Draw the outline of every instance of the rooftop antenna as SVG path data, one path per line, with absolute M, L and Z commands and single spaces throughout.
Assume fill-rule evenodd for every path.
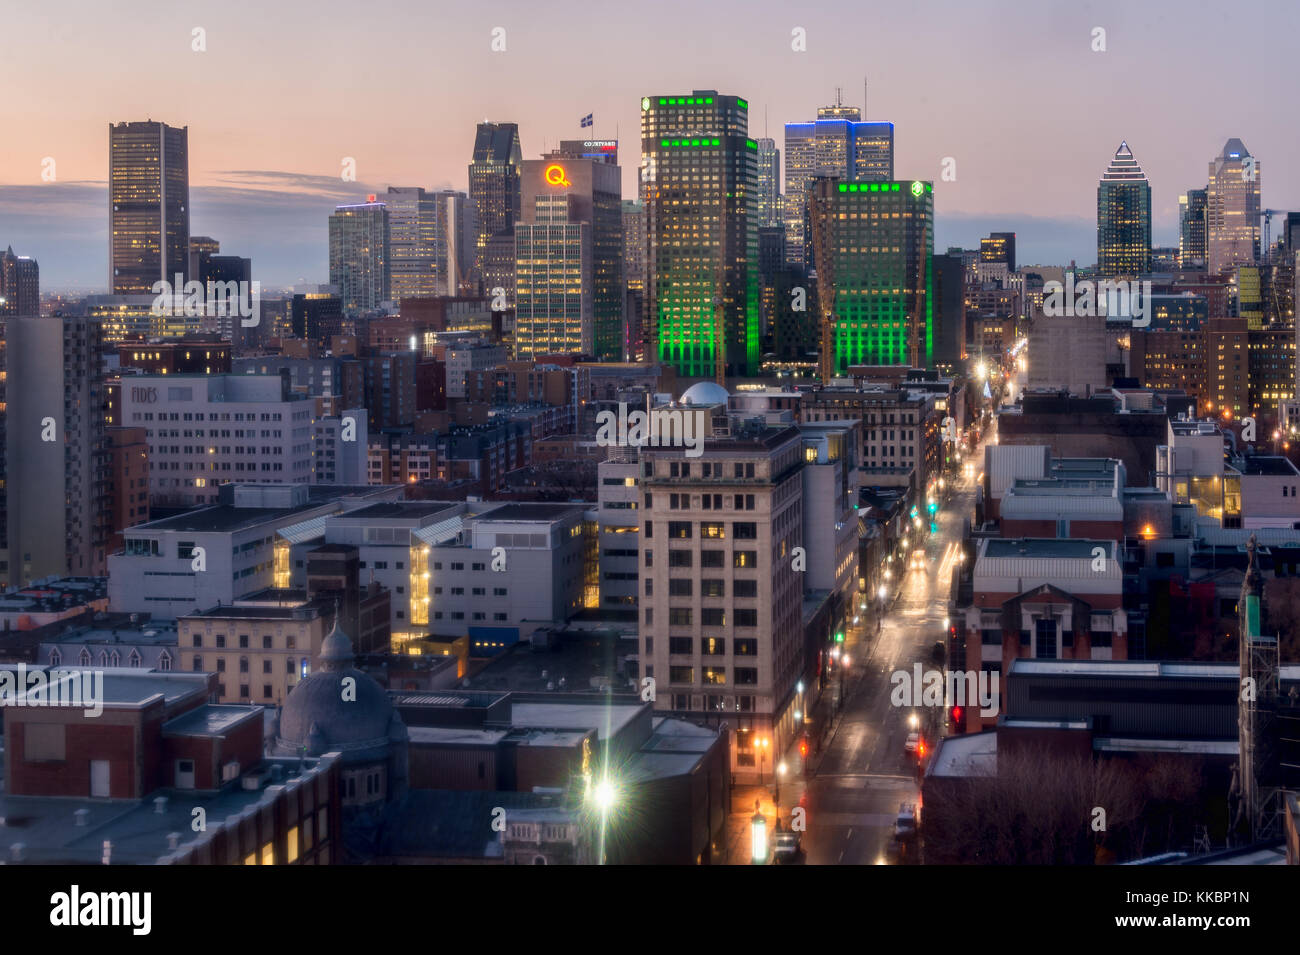
M 867 109 L 867 96 L 868 86 L 867 77 L 864 75 L 863 86 L 863 94 L 862 116 L 865 120 L 868 114 Z
M 842 106 L 842 88 L 837 86 L 836 89 L 836 106 L 838 107 Z

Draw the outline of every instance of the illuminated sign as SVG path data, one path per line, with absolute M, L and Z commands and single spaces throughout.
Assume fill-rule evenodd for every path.
M 567 178 L 566 170 L 560 164 L 552 164 L 547 166 L 544 172 L 545 181 L 552 186 L 562 186 L 567 187 L 572 184 Z
M 376 201 L 378 195 L 374 194 L 368 194 L 367 201 L 372 203 Z
M 914 196 L 920 196 L 924 190 L 924 185 L 919 181 L 914 181 L 911 185 L 911 191 Z

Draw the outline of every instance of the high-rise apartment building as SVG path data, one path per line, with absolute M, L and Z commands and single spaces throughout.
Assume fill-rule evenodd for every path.
M 1204 268 L 1207 262 L 1206 216 L 1207 202 L 1207 189 L 1194 189 L 1179 197 L 1180 228 L 1179 239 L 1179 265 L 1181 269 Z
M 833 289 L 834 343 L 834 372 L 843 374 L 852 365 L 907 365 L 924 368 L 932 364 L 934 348 L 933 299 L 933 184 L 928 182 L 851 182 L 816 180 L 810 193 L 810 229 L 822 231 L 822 236 L 812 235 L 814 245 L 826 250 L 824 261 L 818 263 L 818 289 Z
M 344 311 L 351 316 L 379 309 L 384 302 L 391 300 L 391 283 L 390 218 L 387 205 L 372 195 L 367 202 L 338 206 L 329 219 L 329 254 L 330 284 L 338 288 Z
M 1145 274 L 1151 271 L 1151 189 L 1147 178 L 1125 142 L 1121 142 L 1109 166 L 1099 182 L 1097 197 L 1097 250 L 1099 274 L 1107 277 Z
M 1206 203 L 1206 235 L 1208 272 L 1218 274 L 1235 266 L 1254 264 L 1260 252 L 1261 178 L 1261 165 L 1258 159 L 1250 154 L 1240 139 L 1228 139 L 1219 156 L 1210 161 Z
M 0 586 L 20 586 L 50 575 L 96 575 L 104 573 L 107 543 L 111 533 L 107 444 L 105 438 L 104 385 L 100 362 L 102 343 L 100 323 L 92 318 L 5 318 L 3 332 L 0 420 L 4 467 L 0 491 Z
M 651 284 L 647 309 L 655 345 L 646 354 L 673 366 L 681 376 L 715 376 L 720 352 L 725 374 L 754 375 L 760 358 L 756 191 L 757 142 L 748 138 L 748 103 L 744 99 L 699 89 L 688 96 L 652 96 L 641 99 L 642 164 L 640 190 L 646 216 Z
M 785 188 L 783 211 L 787 232 L 787 254 L 792 264 L 803 266 L 811 263 L 811 249 L 807 247 L 805 232 L 807 225 L 807 194 L 813 180 L 819 177 L 837 178 L 849 182 L 890 181 L 894 174 L 894 125 L 887 122 L 861 122 L 859 111 L 851 107 L 819 107 L 817 120 L 810 122 L 785 124 Z
M 112 295 L 140 295 L 150 293 L 157 281 L 175 282 L 176 273 L 189 280 L 190 226 L 188 160 L 188 127 L 176 128 L 160 122 L 122 122 L 109 127 L 109 193 L 110 215 L 109 284 Z
M 579 351 L 602 360 L 622 361 L 624 350 L 623 306 L 623 221 L 620 166 L 605 158 L 585 158 L 573 148 L 523 162 L 521 169 L 521 219 L 516 229 L 515 356 L 522 359 L 548 354 Z
M 0 316 L 37 316 L 39 312 L 39 266 L 34 258 L 14 255 L 12 247 L 8 247 L 0 256 Z
M 469 196 L 476 210 L 477 226 L 473 264 L 476 274 L 487 291 L 499 287 L 513 293 L 513 281 L 505 282 L 504 269 L 513 270 L 513 242 L 499 242 L 494 246 L 497 252 L 509 250 L 509 262 L 490 260 L 489 243 L 495 237 L 513 237 L 514 227 L 520 216 L 520 171 L 522 156 L 517 123 L 478 123 L 472 158 L 468 168 Z

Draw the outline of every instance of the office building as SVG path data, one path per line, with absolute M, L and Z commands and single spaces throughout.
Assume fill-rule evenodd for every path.
M 1183 269 L 1205 268 L 1207 259 L 1206 223 L 1207 189 L 1194 189 L 1179 197 L 1180 229 L 1179 254 L 1179 267 Z
M 10 246 L 0 256 L 0 316 L 34 317 L 39 315 L 39 267 L 37 261 L 29 257 L 15 255 Z
M 820 177 L 838 178 L 847 182 L 878 182 L 892 180 L 894 175 L 894 125 L 886 122 L 861 122 L 858 108 L 838 106 L 819 108 L 816 121 L 785 124 L 785 187 L 783 213 L 787 231 L 787 254 L 792 265 L 811 266 L 811 250 L 806 241 L 808 191 L 814 179 Z
M 622 360 L 624 348 L 623 311 L 623 219 L 620 166 L 609 160 L 575 157 L 557 151 L 537 160 L 524 160 L 520 172 L 522 214 L 516 229 L 515 358 L 530 359 L 548 354 L 583 353 L 605 360 Z
M 1098 273 L 1104 277 L 1141 275 L 1151 271 L 1151 191 L 1149 182 L 1126 143 L 1122 141 L 1109 166 L 1099 182 L 1097 196 L 1097 239 Z
M 419 187 L 389 187 L 384 197 L 389 219 L 389 246 L 390 298 L 395 301 L 408 296 L 447 294 L 447 275 L 440 273 L 440 265 L 445 269 L 445 252 L 440 263 L 439 251 L 440 229 L 438 196 Z
M 503 286 L 513 295 L 513 281 L 504 284 L 500 275 L 488 275 L 490 262 L 484 262 L 490 240 L 498 236 L 513 237 L 514 226 L 520 217 L 520 169 L 522 157 L 517 123 L 478 123 L 471 162 L 468 167 L 469 197 L 475 208 L 477 225 L 473 266 L 485 290 Z M 510 242 L 510 265 L 513 266 L 513 242 Z
M 924 368 L 932 365 L 934 349 L 932 252 L 933 248 L 933 184 L 923 181 L 854 183 L 818 179 L 810 192 L 810 227 L 823 232 L 826 261 L 818 263 L 818 289 L 833 289 L 834 341 L 834 370 L 841 374 L 854 365 L 905 365 Z
M 109 290 L 114 295 L 142 295 L 150 293 L 156 281 L 175 283 L 177 274 L 189 280 L 190 218 L 188 152 L 188 127 L 176 128 L 160 122 L 147 121 L 109 124 Z
M 780 186 L 780 151 L 776 146 L 775 140 L 767 137 L 757 139 L 758 149 L 757 186 L 757 212 L 759 228 L 777 227 L 782 225 L 782 198 Z
M 1208 270 L 1213 276 L 1236 266 L 1254 264 L 1260 253 L 1261 177 L 1261 161 L 1251 155 L 1240 139 L 1228 139 L 1219 156 L 1210 161 L 1206 203 L 1206 234 Z
M 345 314 L 352 316 L 380 309 L 383 303 L 391 299 L 391 224 L 386 202 L 378 201 L 372 195 L 368 202 L 338 206 L 329 219 L 329 262 L 330 284 L 337 288 Z
M 217 502 L 220 486 L 232 482 L 311 483 L 313 402 L 290 391 L 288 375 L 135 376 L 123 384 L 121 399 L 121 423 L 126 427 L 145 428 L 149 445 L 151 504 L 172 506 L 191 506 Z
M 803 574 L 793 568 L 792 550 L 803 545 L 803 440 L 797 427 L 762 428 L 704 442 L 702 456 L 689 458 L 681 448 L 642 448 L 639 510 L 641 517 L 641 677 L 655 680 L 655 711 L 664 715 L 726 723 L 732 730 L 732 767 L 737 776 L 757 780 L 761 757 L 782 752 L 803 726 L 793 715 L 801 704 L 797 686 L 804 662 L 802 639 Z M 771 751 L 765 751 L 759 741 L 768 739 Z
M 720 364 L 725 375 L 755 375 L 760 358 L 757 256 L 756 171 L 757 143 L 748 137 L 748 101 L 711 90 L 696 90 L 689 96 L 648 96 L 641 100 L 642 161 L 641 196 L 647 217 L 648 257 L 651 280 L 647 307 L 655 343 L 650 355 L 673 366 L 682 376 L 716 376 Z
M 622 201 L 623 231 L 623 271 L 626 289 L 624 303 L 624 361 L 639 361 L 647 335 L 645 306 L 648 286 L 647 241 L 645 211 L 640 199 Z
M 1016 234 L 1012 232 L 994 232 L 980 241 L 979 260 L 983 263 L 1002 263 L 1006 265 L 1006 272 L 1010 274 L 1016 272 Z

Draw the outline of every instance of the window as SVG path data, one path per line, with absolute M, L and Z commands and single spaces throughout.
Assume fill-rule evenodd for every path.
M 734 669 L 735 681 L 736 685 L 756 685 L 758 682 L 758 672 L 757 668 L 746 668 L 738 667 Z
M 670 683 L 677 684 L 690 684 L 694 682 L 694 672 L 693 667 L 685 666 L 673 666 L 669 668 L 669 677 Z
M 689 637 L 669 637 L 669 654 L 690 655 L 693 653 L 693 638 Z
M 239 648 L 249 648 L 249 635 L 241 634 L 239 637 Z
M 270 674 L 272 671 L 272 662 L 269 660 L 264 660 L 262 672 L 265 674 Z
M 216 644 L 216 648 L 226 648 L 226 638 L 224 634 L 218 634 L 215 636 Z
M 725 597 L 725 581 L 720 579 L 703 579 L 701 582 L 701 596 L 708 597 L 716 598 Z
M 692 527 L 691 522 L 669 522 L 668 533 L 670 538 L 687 539 L 692 538 Z
M 192 636 L 192 646 L 196 648 L 201 648 L 203 645 L 203 639 L 202 634 L 194 633 Z
M 710 627 L 726 627 L 726 613 L 725 608 L 704 608 L 702 611 L 702 617 L 701 622 L 703 626 Z
M 702 550 L 700 564 L 701 568 L 721 568 L 725 566 L 725 552 L 720 550 Z
M 755 627 L 758 625 L 757 610 L 753 608 L 743 609 L 735 609 L 735 626 L 740 627 Z
M 701 653 L 704 655 L 725 655 L 726 651 L 726 638 L 707 637 L 701 639 Z
M 740 598 L 752 598 L 757 597 L 757 581 L 748 579 L 737 579 L 733 585 L 733 592 L 735 597 Z
M 669 550 L 669 566 L 672 568 L 688 568 L 692 566 L 693 556 L 691 551 L 683 550 Z
M 239 660 L 240 670 L 241 673 L 249 673 L 249 659 L 245 656 L 241 656 Z
M 692 610 L 689 608 L 670 608 L 670 626 L 692 626 Z
M 271 649 L 273 644 L 273 639 L 271 635 L 264 635 L 262 639 L 262 645 L 263 649 Z
M 644 566 L 648 568 L 653 566 L 653 551 L 647 549 L 644 553 Z
M 1000 646 L 1002 642 L 1002 630 L 986 628 L 981 631 L 981 641 L 982 645 L 993 646 Z
M 710 539 L 726 539 L 725 525 L 721 523 L 701 523 L 701 538 Z
M 735 522 L 733 525 L 733 535 L 738 540 L 753 540 L 757 539 L 757 524 L 752 522 Z
M 669 592 L 670 596 L 681 597 L 688 597 L 693 596 L 693 581 L 689 578 L 671 578 L 669 582 Z M 651 582 L 647 579 L 647 583 Z
M 733 641 L 734 653 L 737 656 L 755 656 L 757 653 L 757 640 L 750 638 L 738 638 Z
M 752 569 L 758 566 L 756 551 L 735 551 L 733 554 L 733 564 L 735 568 L 743 568 Z
M 645 525 L 645 531 L 644 533 L 645 539 L 651 539 L 653 536 L 653 521 L 647 521 Z

